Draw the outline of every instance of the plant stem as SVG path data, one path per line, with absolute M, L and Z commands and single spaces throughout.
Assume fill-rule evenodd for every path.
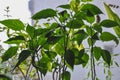
M 54 69 L 52 76 L 53 80 L 55 80 L 55 75 L 56 69 Z
M 59 66 L 59 80 L 61 80 L 61 66 Z
M 36 71 L 38 76 L 38 80 L 40 80 L 40 77 L 39 72 L 36 68 Z
M 20 67 L 18 65 L 18 68 L 20 71 L 25 80 L 26 80 L 27 77 L 25 75 Z
M 91 55 L 91 76 L 92 80 L 95 80 L 96 78 L 96 73 L 95 66 L 95 62 L 93 52 L 94 44 L 92 36 L 93 36 L 92 30 L 92 26 L 90 26 L 91 33 L 90 37 L 91 35 L 91 48 L 90 49 L 91 53 L 90 51 Z

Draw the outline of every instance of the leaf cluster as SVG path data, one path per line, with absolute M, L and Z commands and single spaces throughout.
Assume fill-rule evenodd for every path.
M 6 42 L 4 43 L 11 44 L 10 48 L 7 50 L 5 52 L 2 56 L 2 62 L 8 61 L 10 58 L 14 58 L 16 56 L 18 60 L 13 69 L 14 70 L 22 64 L 26 62 L 28 62 L 29 63 L 25 65 L 33 65 L 35 69 L 45 76 L 47 72 L 53 72 L 53 80 L 55 76 L 55 74 L 59 73 L 59 78 L 61 78 L 64 80 L 70 80 L 71 75 L 69 71 L 67 70 L 68 68 L 72 70 L 74 70 L 74 66 L 77 65 L 81 65 L 84 67 L 88 64 L 91 57 L 92 57 L 98 61 L 101 59 L 110 66 L 111 64 L 111 52 L 108 51 L 103 49 L 97 45 L 96 44 L 97 41 L 109 41 L 113 40 L 117 45 L 119 42 L 117 35 L 119 38 L 119 33 L 117 29 L 120 29 L 120 28 L 114 26 L 119 26 L 119 24 L 118 17 L 114 17 L 110 20 L 106 19 L 102 21 L 98 21 L 98 16 L 103 13 L 98 7 L 93 4 L 92 4 L 88 2 L 93 0 L 71 0 L 70 4 L 62 5 L 61 5 L 56 8 L 62 8 L 62 11 L 59 11 L 51 9 L 45 9 L 38 12 L 32 16 L 32 19 L 36 21 L 36 22 L 40 20 L 44 19 L 49 22 L 45 23 L 43 22 L 44 26 L 37 26 L 36 23 L 33 26 L 28 24 L 26 25 L 21 21 L 17 19 L 9 19 L 0 21 L 0 23 L 4 25 L 6 28 L 8 36 L 8 40 L 4 41 Z M 105 32 L 104 33 L 103 28 L 114 28 L 115 32 L 116 32 L 117 36 L 109 32 Z M 89 53 L 86 47 L 84 47 L 84 41 L 87 41 L 89 48 Z M 109 7 L 106 5 L 105 5 L 108 11 Z M 110 14 L 113 14 L 112 11 L 109 10 Z M 89 55 L 92 54 L 93 56 Z M 115 13 L 114 16 L 116 16 Z

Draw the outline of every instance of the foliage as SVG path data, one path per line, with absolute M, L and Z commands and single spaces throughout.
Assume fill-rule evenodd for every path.
M 110 67 L 112 64 L 111 65 L 112 59 L 111 52 L 105 50 L 97 45 L 96 44 L 97 41 L 109 41 L 113 40 L 117 45 L 119 42 L 117 36 L 109 32 L 105 32 L 101 30 L 105 27 L 108 28 L 114 28 L 115 31 L 119 38 L 119 34 L 117 30 L 116 32 L 115 26 L 119 26 L 119 21 L 115 21 L 120 18 L 117 17 L 113 18 L 115 19 L 108 20 L 110 19 L 106 19 L 102 21 L 97 21 L 97 17 L 98 15 L 103 13 L 98 7 L 93 4 L 92 4 L 88 2 L 93 0 L 71 0 L 70 4 L 62 5 L 58 6 L 57 9 L 62 7 L 62 11 L 50 9 L 45 9 L 38 12 L 32 16 L 32 19 L 36 21 L 36 22 L 33 26 L 28 24 L 26 25 L 21 21 L 18 19 L 9 19 L 0 21 L 1 24 L 4 25 L 6 30 L 7 30 L 8 40 L 5 41 L 6 44 L 10 44 L 11 45 L 9 49 L 5 51 L 5 52 L 2 56 L 2 62 L 5 62 L 10 60 L 15 58 L 13 57 L 17 57 L 17 62 L 12 70 L 12 71 L 17 70 L 17 68 L 21 71 L 25 79 L 28 77 L 28 72 L 30 69 L 31 64 L 35 68 L 32 68 L 31 73 L 30 71 L 32 77 L 33 76 L 32 72 L 36 71 L 40 80 L 44 80 L 43 76 L 45 76 L 47 72 L 52 72 L 53 76 L 53 80 L 57 79 L 61 80 L 70 80 L 71 76 L 71 74 L 68 70 L 68 68 L 72 70 L 73 72 L 75 64 L 76 65 L 83 65 L 83 67 L 85 67 L 87 63 L 88 65 L 90 59 L 91 71 L 91 78 L 92 80 L 96 80 L 98 79 L 96 74 L 95 65 L 95 61 L 103 60 L 106 65 Z M 48 21 L 47 23 L 42 23 L 45 25 L 41 26 L 38 26 L 38 21 L 44 19 Z M 89 47 L 84 47 L 84 41 L 87 41 Z M 25 67 L 26 71 L 24 71 L 23 67 L 20 66 L 22 65 L 26 65 Z M 108 11 L 109 13 L 111 17 L 113 13 L 112 11 Z M 107 7 L 107 11 L 110 8 L 108 7 Z M 82 48 L 80 47 L 83 46 Z

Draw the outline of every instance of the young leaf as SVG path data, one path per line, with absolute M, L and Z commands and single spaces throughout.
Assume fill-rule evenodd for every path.
M 101 55 L 104 61 L 110 66 L 111 60 L 111 54 L 106 50 L 102 50 Z
M 91 14 L 92 15 L 102 14 L 102 11 L 96 6 L 92 4 L 85 4 L 81 9 L 82 11 L 86 11 L 88 13 L 92 13 Z M 88 14 L 88 15 L 89 15 L 89 14 Z
M 102 26 L 108 28 L 109 28 L 113 27 L 118 26 L 118 23 L 112 20 L 104 20 L 100 23 L 101 25 Z
M 18 47 L 14 46 L 16 47 L 10 47 L 2 56 L 2 62 L 9 60 L 8 59 L 12 57 L 17 53 Z
M 68 4 L 63 5 L 57 6 L 64 9 L 70 9 L 70 5 Z
M 108 32 L 103 32 L 100 36 L 100 37 L 102 41 L 106 41 L 115 40 L 116 37 L 112 34 Z
M 37 20 L 38 19 L 46 19 L 47 18 L 56 16 L 56 11 L 52 9 L 46 9 L 42 10 L 33 15 L 32 18 L 33 19 Z
M 19 44 L 24 41 L 25 41 L 25 38 L 22 36 L 16 36 L 11 38 L 10 38 L 6 41 L 5 42 L 5 43 L 10 44 Z
M 63 73 L 62 74 L 63 77 L 64 75 L 63 80 L 70 80 L 71 79 L 71 75 L 70 72 L 66 71 Z
M 73 69 L 75 60 L 75 56 L 72 50 L 66 50 L 68 51 L 64 54 L 65 56 L 65 61 L 69 64 L 72 69 Z
M 13 70 L 17 67 L 26 59 L 30 56 L 31 52 L 28 50 L 23 50 L 20 54 L 18 58 L 18 62 L 17 63 L 13 69 Z
M 24 30 L 24 25 L 20 20 L 16 19 L 10 19 L 6 20 L 0 21 L 0 23 L 13 30 L 20 31 L 20 30 Z

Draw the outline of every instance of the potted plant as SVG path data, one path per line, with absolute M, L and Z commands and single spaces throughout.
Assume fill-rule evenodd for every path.
M 76 65 L 83 65 L 83 69 L 89 62 L 90 64 L 90 69 L 91 79 L 94 80 L 98 80 L 96 73 L 96 62 L 100 60 L 104 60 L 103 61 L 108 67 L 108 69 L 111 65 L 112 59 L 111 52 L 108 51 L 97 45 L 96 44 L 97 41 L 109 41 L 113 40 L 118 45 L 119 41 L 117 37 L 113 34 L 109 32 L 104 32 L 102 27 L 111 28 L 115 26 L 119 26 L 118 22 L 113 19 L 107 19 L 100 21 L 99 19 L 99 15 L 104 13 L 98 8 L 98 7 L 93 4 L 89 3 L 93 0 L 71 0 L 69 4 L 61 5 L 57 7 L 57 9 L 61 8 L 63 10 L 55 10 L 48 8 L 40 11 L 33 15 L 32 18 L 34 21 L 34 25 L 25 24 L 21 21 L 17 19 L 9 19 L 0 21 L 0 23 L 4 25 L 6 29 L 8 37 L 8 38 L 9 39 L 4 42 L 11 45 L 9 49 L 5 51 L 5 53 L 1 56 L 2 58 L 2 62 L 14 60 L 18 60 L 17 61 L 12 69 L 13 74 L 15 70 L 20 70 L 25 80 L 29 77 L 32 76 L 32 77 L 37 75 L 37 79 L 40 80 L 44 80 L 44 76 L 45 76 L 47 72 L 51 72 L 52 76 L 52 80 L 70 80 L 71 78 L 71 74 L 68 69 L 72 70 L 73 72 L 75 64 Z M 38 21 L 43 19 L 47 20 L 46 21 L 43 25 L 39 25 Z M 88 42 L 87 43 L 88 47 L 84 47 L 84 41 Z M 105 5 L 108 12 L 109 12 L 110 8 L 108 11 L 109 6 Z M 113 12 L 111 11 L 110 15 Z

